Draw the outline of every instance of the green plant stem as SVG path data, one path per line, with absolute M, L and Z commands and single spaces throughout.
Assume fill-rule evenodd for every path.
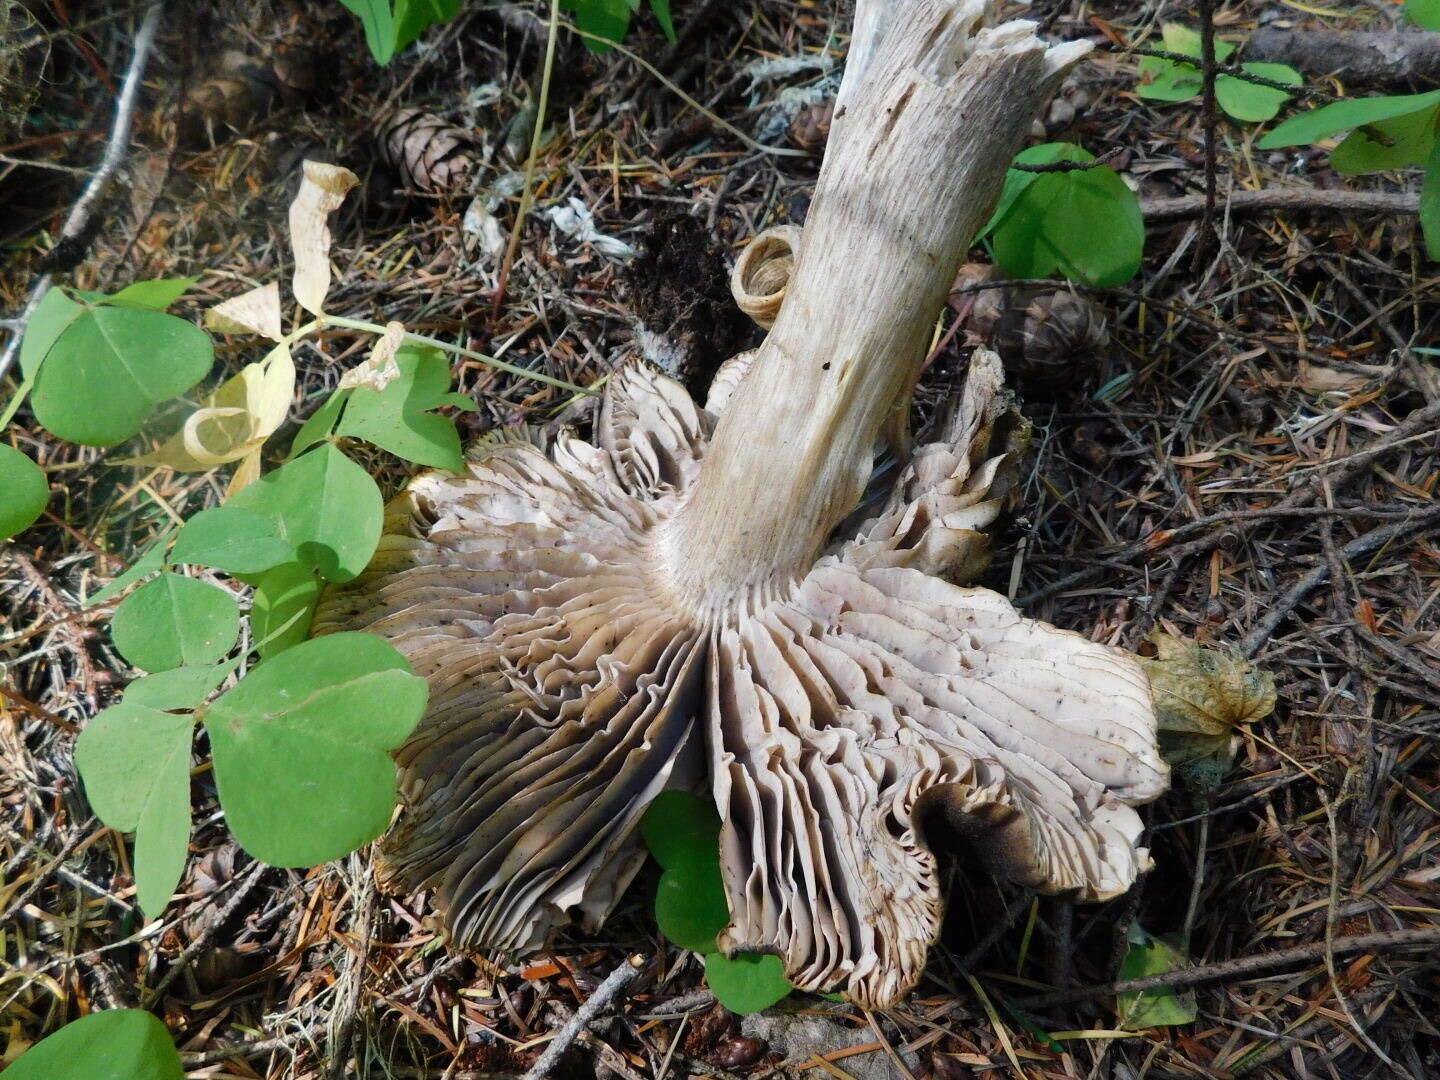
M 36 369 L 24 377 L 0 417 L 0 431 L 7 427 L 32 388 L 38 368 L 37 364 Z
M 551 0 L 547 42 L 537 109 L 525 169 L 523 191 L 499 275 L 496 292 L 492 306 L 492 316 L 498 317 L 505 296 L 508 280 L 518 249 L 520 238 L 533 201 L 534 176 L 548 110 L 548 103 L 559 24 L 559 0 Z
M 588 395 L 593 391 L 548 375 L 511 364 L 494 357 L 431 337 L 407 332 L 405 336 L 408 341 L 438 348 L 444 351 L 479 361 L 518 376 L 535 380 L 581 395 Z M 334 326 L 369 332 L 381 335 L 387 330 L 384 326 L 371 322 L 326 314 L 319 319 L 302 327 L 288 335 L 285 340 L 287 344 L 321 326 Z

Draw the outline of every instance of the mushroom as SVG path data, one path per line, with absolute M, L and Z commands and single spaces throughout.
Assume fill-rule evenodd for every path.
M 795 245 L 788 284 L 767 279 L 763 292 L 785 295 L 765 344 L 722 367 L 703 409 L 676 383 L 637 363 L 623 367 L 608 384 L 593 443 L 563 436 L 546 452 L 528 443 L 497 445 L 465 475 L 423 474 L 391 506 L 386 536 L 366 573 L 325 597 L 315 623 L 321 632 L 361 629 L 385 635 L 431 683 L 429 713 L 399 756 L 403 812 L 382 846 L 381 878 L 392 889 L 434 888 L 455 946 L 522 952 L 539 948 L 555 925 L 577 915 L 592 927 L 607 915 L 644 858 L 634 836 L 639 815 L 662 788 L 709 785 L 723 820 L 721 861 L 732 919 L 719 938 L 725 952 L 775 952 L 798 988 L 842 991 L 866 1007 L 889 1006 L 918 979 L 943 908 L 926 822 L 944 818 L 990 870 L 1041 891 L 1099 900 L 1123 892 L 1148 864 L 1134 807 L 1167 787 L 1147 680 L 1131 655 L 1020 615 L 1004 596 L 958 585 L 984 565 L 985 530 L 1005 509 L 1024 432 L 1009 413 L 998 358 L 978 350 L 957 403 L 931 423 L 911 452 L 897 434 L 962 253 L 993 207 L 1006 168 L 1043 101 L 1088 44 L 1045 47 L 1025 21 L 984 28 L 984 0 L 862 0 L 810 219 Z

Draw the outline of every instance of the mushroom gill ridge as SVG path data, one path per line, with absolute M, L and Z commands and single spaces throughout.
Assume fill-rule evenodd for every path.
M 540 947 L 551 927 L 577 914 L 593 926 L 607 915 L 644 857 L 631 835 L 644 807 L 665 785 L 694 785 L 703 753 L 722 820 L 722 866 L 733 920 L 720 939 L 726 950 L 777 952 L 798 987 L 843 990 L 864 1005 L 887 1006 L 917 980 L 943 908 L 934 867 L 917 819 L 934 806 L 967 823 L 991 869 L 1037 888 L 1099 899 L 1125 890 L 1146 862 L 1132 805 L 1165 787 L 1145 677 L 1125 654 L 1020 616 L 1000 595 L 947 582 L 984 564 L 984 530 L 1001 511 L 1015 446 L 990 444 L 1003 401 L 996 358 L 982 350 L 973 362 L 960 407 L 935 440 L 917 448 L 880 509 L 787 585 L 702 615 L 672 588 L 659 538 L 696 475 L 717 415 L 696 407 L 678 384 L 637 363 L 620 370 L 608 386 L 593 445 L 565 437 L 546 454 L 529 445 L 500 446 L 462 477 L 424 473 L 392 504 L 387 534 L 365 575 L 325 595 L 316 631 L 365 630 L 386 636 L 432 684 L 426 719 L 398 754 L 403 812 L 382 846 L 382 878 L 392 889 L 434 888 L 456 946 L 522 952 Z

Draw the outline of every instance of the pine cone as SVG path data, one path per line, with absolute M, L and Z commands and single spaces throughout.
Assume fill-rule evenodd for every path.
M 454 192 L 460 188 L 477 163 L 474 155 L 475 143 L 470 133 L 434 115 L 411 107 L 396 112 L 381 127 L 379 138 L 384 158 L 399 174 L 405 187 L 434 194 Z
M 1033 393 L 1058 394 L 1079 385 L 1099 369 L 1109 342 L 1106 318 L 1092 303 L 1069 290 L 999 287 L 956 296 L 956 307 L 963 312 L 968 305 L 967 332 L 974 343 L 987 345 L 1000 354 L 1008 375 Z M 1000 274 L 996 267 L 968 264 L 961 269 L 956 287 L 998 280 Z

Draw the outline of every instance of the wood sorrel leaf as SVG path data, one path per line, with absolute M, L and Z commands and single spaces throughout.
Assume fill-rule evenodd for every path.
M 1002 218 L 992 220 L 991 245 L 998 263 L 1009 276 L 1024 278 L 1044 277 L 1058 271 L 1068 278 L 1097 286 L 1116 286 L 1130 279 L 1138 270 L 1144 246 L 1144 224 L 1137 199 L 1116 172 L 1105 165 L 1084 170 L 1039 174 L 1016 194 Z M 1081 162 L 1093 161 L 1093 155 L 1072 144 L 1047 144 L 1022 151 L 1016 163 L 1041 164 L 1062 160 Z
M 1246 122 L 1265 122 L 1274 118 L 1287 100 L 1294 95 L 1285 91 L 1247 81 L 1228 74 L 1217 76 L 1215 88 L 1217 104 L 1232 118 Z M 1275 63 L 1249 63 L 1242 65 L 1242 70 L 1251 74 L 1298 87 L 1304 82 L 1299 72 L 1287 65 Z
M 279 525 L 275 519 L 239 506 L 227 505 L 204 510 L 189 518 L 179 532 L 171 556 L 172 562 L 207 566 L 235 574 L 257 574 L 295 558 L 294 548 L 281 534 Z
M 1423 94 L 1376 97 L 1338 101 L 1289 118 L 1260 139 L 1256 145 L 1261 149 L 1275 149 L 1311 143 L 1338 132 L 1414 113 L 1440 103 L 1440 89 Z
M 44 473 L 29 456 L 8 445 L 0 445 L 0 540 L 6 540 L 25 530 L 37 520 L 47 505 L 50 497 L 49 485 Z
M 358 575 L 365 568 L 379 541 L 384 507 L 378 487 L 367 472 L 330 444 L 320 446 L 265 475 L 230 499 L 227 505 L 257 512 L 274 520 L 303 563 L 314 567 L 329 581 L 346 581 Z
M 352 389 L 336 432 L 365 440 L 417 464 L 458 471 L 464 468 L 460 440 L 453 421 L 427 411 L 447 404 L 473 410 L 476 405 L 465 395 L 450 392 L 451 373 L 448 361 L 438 348 L 403 344 L 393 357 L 400 373 L 378 391 L 361 385 Z
M 214 358 L 210 336 L 187 321 L 143 306 L 121 306 L 105 303 L 77 304 L 53 288 L 42 302 L 45 317 L 27 332 L 27 341 L 34 337 L 33 347 L 21 349 L 21 364 L 27 378 L 35 379 L 30 400 L 37 419 L 49 432 L 69 441 L 96 446 L 111 446 L 136 434 L 157 405 L 185 392 L 207 374 Z
M 221 803 L 236 840 L 255 857 L 277 866 L 309 866 L 348 854 L 378 836 L 389 822 L 395 799 L 395 767 L 389 753 L 411 732 L 423 712 L 427 691 L 425 680 L 412 675 L 403 656 L 379 636 L 347 632 L 306 641 L 260 663 L 210 707 L 205 716 Z
M 1128 1030 L 1140 1030 L 1151 1027 L 1181 1025 L 1193 1022 L 1198 1014 L 1193 992 L 1176 993 L 1171 987 L 1118 995 L 1116 1007 L 1121 1026 Z M 1152 937 L 1137 925 L 1132 925 L 1129 937 L 1130 945 L 1118 971 L 1118 979 L 1124 980 L 1165 973 L 1187 966 L 1189 962 L 1184 953 L 1160 939 Z
M 305 640 L 308 635 L 314 608 L 323 587 L 323 582 L 311 568 L 295 562 L 288 562 L 267 571 L 252 580 L 254 591 L 250 616 L 252 634 L 257 642 L 257 649 L 261 658 L 269 658 Z
M 136 832 L 134 865 L 137 896 L 141 909 L 152 919 L 164 909 L 183 873 L 190 825 L 189 764 L 194 722 L 192 716 L 163 711 L 131 701 L 127 693 L 126 700 L 96 715 L 80 734 L 75 747 L 75 762 L 92 806 L 105 825 L 120 832 Z
M 742 954 L 730 959 L 719 953 L 711 953 L 705 956 L 706 979 L 719 1002 L 732 1012 L 742 1015 L 758 1012 L 773 1005 L 790 993 L 793 987 L 785 977 L 783 965 L 779 957 L 768 954 Z
M 31 1048 L 5 1070 L 7 1080 L 57 1080 L 64 1077 L 83 1077 L 87 1080 L 185 1080 L 182 1063 L 164 1024 L 150 1012 L 138 1009 L 117 1009 L 92 1013 L 63 1027 Z
M 84 606 L 88 607 L 105 602 L 122 592 L 132 584 L 166 566 L 168 548 L 170 547 L 173 530 L 169 530 L 156 541 L 126 570 L 84 601 Z
M 133 665 L 155 673 L 184 665 L 208 664 L 227 653 L 238 640 L 239 614 L 235 597 L 223 588 L 167 571 L 136 590 L 117 607 L 110 629 L 116 649 Z

